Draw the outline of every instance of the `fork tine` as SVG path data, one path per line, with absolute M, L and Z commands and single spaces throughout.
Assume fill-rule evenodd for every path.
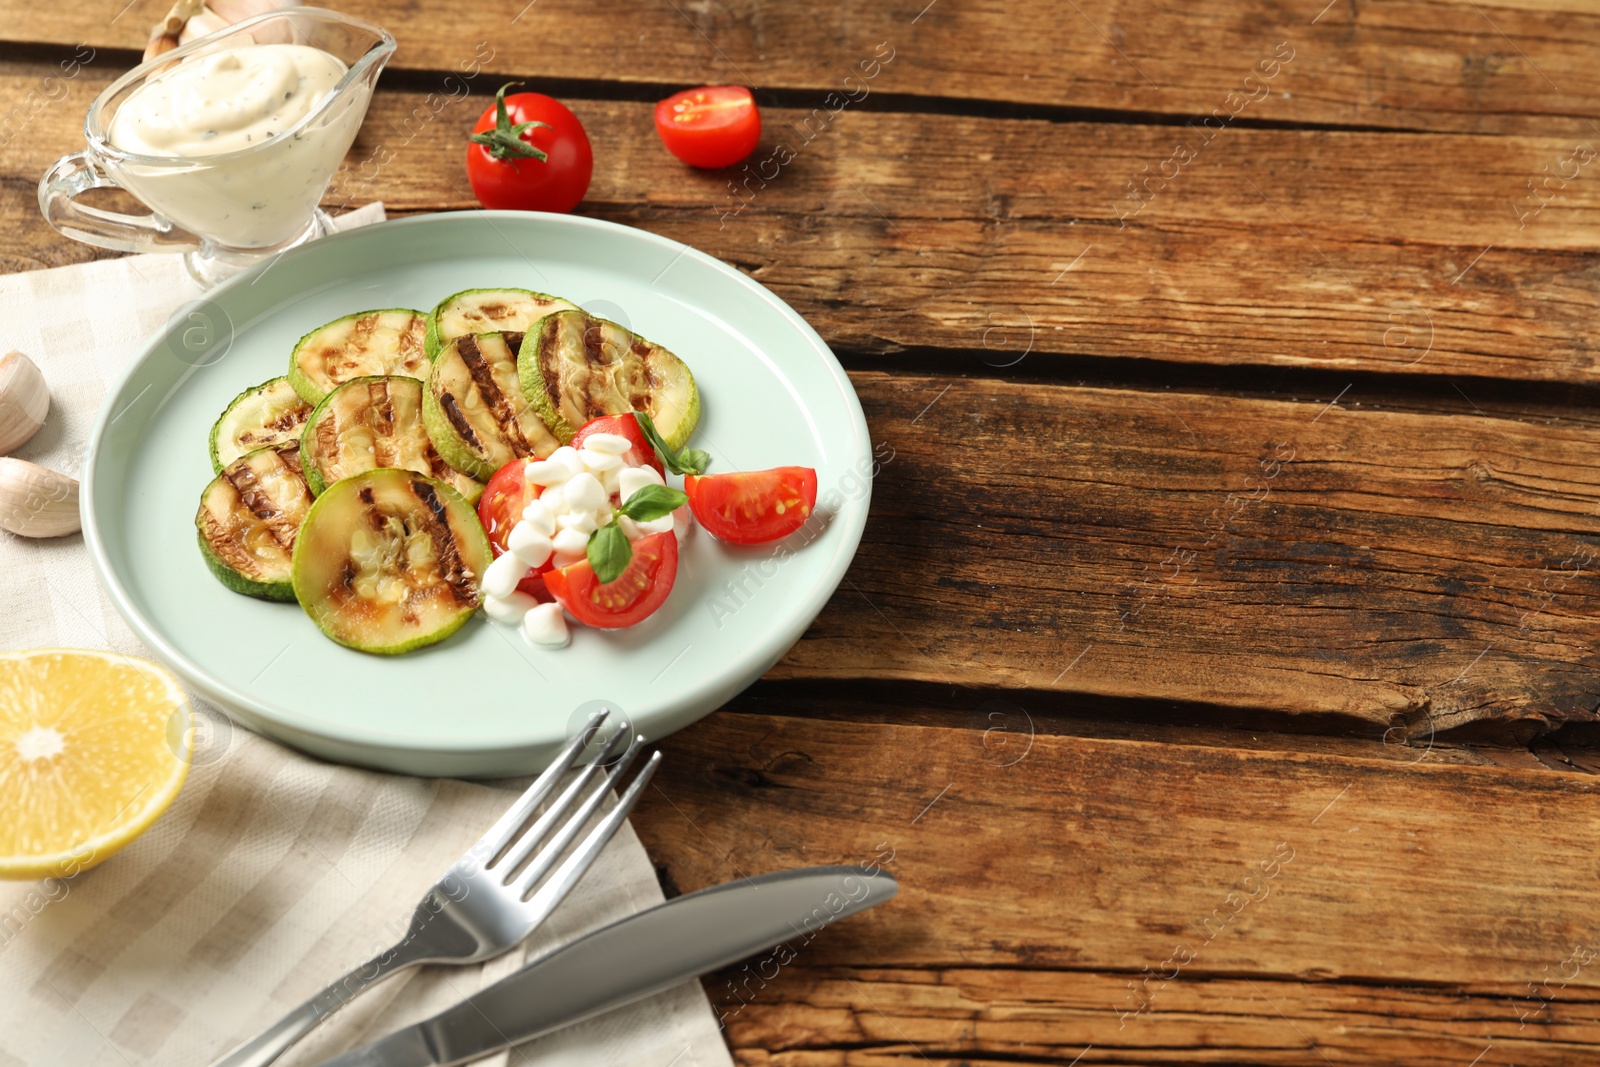
M 518 898 L 526 894 L 541 877 L 549 871 L 581 831 L 604 800 L 612 785 L 619 782 L 642 748 L 644 741 L 642 735 L 634 738 L 608 775 L 565 823 L 547 845 L 543 846 L 524 872 L 518 875 L 511 887 Z
M 565 772 L 572 766 L 578 755 L 592 740 L 609 714 L 609 710 L 603 709 L 594 714 L 584 728 L 557 756 L 546 769 L 469 851 L 467 855 L 475 857 L 481 867 L 487 868 L 498 854 L 509 842 L 534 809 L 545 799 Z
M 504 876 L 500 878 L 502 884 L 510 883 L 517 868 L 539 845 L 572 808 L 589 784 L 603 769 L 612 756 L 619 739 L 626 739 L 627 733 L 625 723 L 620 725 L 617 734 L 609 739 L 594 761 L 587 765 L 528 830 L 519 837 L 495 867 Z
M 658 751 L 653 755 L 619 799 L 616 806 L 561 865 L 545 884 L 526 902 L 527 914 L 532 922 L 542 922 L 581 878 L 628 817 L 661 762 L 662 754 Z

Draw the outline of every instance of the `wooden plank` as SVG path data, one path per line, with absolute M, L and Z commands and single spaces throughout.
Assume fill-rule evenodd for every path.
M 1489 727 L 1526 736 L 1563 722 L 1593 722 L 1600 699 L 1600 599 L 1600 484 L 1590 459 L 1599 443 L 1596 427 L 1377 411 L 1328 398 L 1312 403 L 868 373 L 853 374 L 883 466 L 874 490 L 866 538 L 844 585 L 774 678 L 897 678 L 956 685 L 1038 689 L 1338 716 L 1384 729 L 1397 722 L 1418 736 Z
M 598 145 L 597 171 L 584 211 L 681 239 L 743 267 L 799 309 L 838 348 L 890 355 L 933 348 L 969 353 L 973 372 L 1040 373 L 1069 355 L 1196 365 L 1257 365 L 1330 371 L 1600 384 L 1593 343 L 1590 250 L 1600 245 L 1600 185 L 1589 168 L 1535 215 L 1525 184 L 1575 151 L 1571 139 L 1421 136 L 1239 129 L 1223 132 L 1182 176 L 1139 209 L 1123 196 L 1125 183 L 1169 158 L 1183 129 L 845 112 L 808 146 L 801 140 L 807 117 L 791 110 L 769 113 L 769 131 L 788 131 L 799 153 L 766 187 L 758 174 L 734 196 L 727 175 L 692 172 L 673 161 L 657 144 L 645 104 L 574 100 Z M 419 92 L 382 94 L 329 201 L 334 207 L 382 197 L 394 213 L 473 206 L 461 164 L 461 138 L 483 101 L 481 93 L 456 102 Z M 31 184 L 50 162 L 78 142 L 80 114 L 107 73 L 90 69 L 36 115 L 0 165 L 5 191 L 0 216 L 19 236 L 2 264 L 12 269 L 84 259 L 93 252 L 58 238 L 38 220 Z M 43 67 L 0 75 L 0 113 L 43 81 Z M 1460 181 L 1462 160 L 1471 159 L 1473 182 Z
M 1600 809 L 1594 776 L 1400 764 L 1395 761 L 1037 735 L 1020 758 L 991 748 L 982 730 L 833 722 L 720 712 L 661 743 L 667 757 L 634 822 L 669 885 L 684 892 L 744 875 L 815 863 L 877 863 L 901 882 L 896 901 L 790 944 L 790 951 L 723 972 L 705 983 L 741 1063 L 795 1067 L 905 1063 L 1107 1063 L 1322 1063 L 1385 1064 L 1557 1064 L 1589 1061 L 1600 1043 L 1596 933 L 1589 909 Z
M 912 1061 L 942 1067 L 1027 1064 L 1042 1067 L 1103 1064 L 1365 1064 L 1374 1067 L 1464 1067 L 1480 1056 L 1478 1067 L 1561 1067 L 1593 1056 L 1600 1034 L 1591 993 L 1573 990 L 1541 1012 L 1537 999 L 1352 983 L 1202 976 L 1159 983 L 1159 1002 L 1118 1028 L 1118 998 L 1128 999 L 1127 983 L 1141 984 L 1140 976 L 1040 970 L 817 968 L 797 962 L 771 982 L 735 969 L 709 980 L 737 1063 L 751 1067 L 898 1067 Z
M 1545 411 L 1568 422 L 1538 427 L 1495 419 L 1353 410 L 1361 391 L 1325 412 L 1336 391 L 1294 402 L 858 373 L 876 438 L 897 452 L 876 497 L 867 542 L 845 588 L 776 674 L 785 678 L 892 678 L 1206 704 L 1337 716 L 1359 728 L 1454 732 L 1477 724 L 1532 733 L 1566 721 L 1591 722 L 1600 694 L 1594 679 L 1595 432 L 1581 412 Z M 917 254 L 885 219 L 835 213 L 828 201 L 716 228 L 708 212 L 685 213 L 637 203 L 674 183 L 674 172 L 642 150 L 609 154 L 595 185 L 595 210 L 693 240 L 773 284 L 836 343 L 852 344 L 852 322 L 882 330 L 919 316 L 883 298 L 904 292 Z M 1215 299 L 1263 321 L 1273 321 L 1270 286 L 1298 284 L 1301 299 L 1324 284 L 1265 254 L 1252 279 L 1219 278 L 1192 245 L 1170 259 L 1151 250 L 1106 257 L 1133 277 L 1187 262 L 1190 282 L 1210 294 L 1177 308 L 1162 329 L 1194 331 L 1228 358 L 1240 358 L 1227 311 L 1208 310 Z M 349 190 L 373 189 L 407 204 L 405 190 L 451 189 L 455 134 L 444 117 L 420 123 L 410 140 L 366 141 L 353 156 Z M 995 330 L 1017 326 L 986 302 L 951 301 L 933 270 L 909 287 L 949 344 L 968 346 L 987 331 L 990 345 L 969 356 L 973 371 L 1014 374 L 1044 362 L 1017 365 Z M 1007 237 L 984 238 L 961 287 L 1024 300 Z M 14 155 L 23 176 L 70 142 L 60 128 L 74 109 L 66 99 L 43 111 Z M 1510 323 L 1511 310 L 1486 315 L 1478 345 L 1521 336 L 1533 352 L 1549 343 Z M 25 177 L 8 180 L 4 217 L 40 233 Z M 1155 306 L 1128 297 L 1120 329 L 1150 323 Z M 1488 290 L 1548 312 L 1528 284 Z M 1562 302 L 1574 333 L 1589 326 L 1577 292 Z M 984 229 L 980 221 L 925 219 L 921 225 L 945 232 Z M 404 131 L 389 98 L 370 128 Z M 1337 330 L 1316 317 L 1302 343 L 1319 345 Z M 394 153 L 365 184 L 361 168 L 386 144 Z M 1470 382 L 1449 388 L 1474 406 L 1487 391 Z M 595 128 L 623 129 L 630 105 L 595 105 L 622 109 Z M 52 236 L 37 258 L 74 245 Z M 1061 672 L 1091 643 L 1095 651 L 1066 675 Z M 1261 474 L 1292 452 L 1269 486 Z M 68 94 L 93 90 L 87 72 Z M 952 447 L 973 458 L 952 468 Z M 965 211 L 952 191 L 938 201 Z M 1362 134 L 1375 149 L 1393 139 Z
M 396 63 L 413 69 L 456 70 L 486 54 L 491 72 L 551 79 L 602 79 L 638 85 L 644 94 L 712 81 L 816 92 L 861 91 L 860 64 L 891 53 L 894 58 L 866 87 L 881 94 L 1199 116 L 1233 110 L 1252 119 L 1488 132 L 1538 131 L 1553 115 L 1581 121 L 1600 109 L 1600 76 L 1590 58 L 1600 35 L 1600 13 L 1578 0 L 1401 2 L 1373 5 L 1211 0 L 1183 5 L 1086 0 L 1071 6 L 914 0 L 886 5 L 856 0 L 826 10 L 759 0 L 735 0 L 719 5 L 489 2 L 451 10 L 448 18 L 425 6 L 350 0 L 341 9 L 384 23 L 400 40 Z M 10 0 L 1 8 L 10 40 L 138 49 L 168 0 L 111 1 L 48 8 Z

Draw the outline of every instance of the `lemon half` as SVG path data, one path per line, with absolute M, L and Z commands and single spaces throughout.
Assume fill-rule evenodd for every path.
M 180 684 L 166 670 L 148 661 L 95 650 L 44 649 L 0 654 L 0 879 L 67 878 L 110 857 L 150 826 L 178 794 L 189 768 L 193 739 L 189 705 Z

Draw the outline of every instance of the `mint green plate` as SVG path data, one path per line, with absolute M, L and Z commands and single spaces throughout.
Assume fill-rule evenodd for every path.
M 792 309 L 756 282 L 711 256 L 646 232 L 587 218 L 519 212 L 472 212 L 405 219 L 321 239 L 228 282 L 173 317 L 110 392 L 92 432 L 82 489 L 85 538 L 102 582 L 140 639 L 195 690 L 267 735 L 322 757 L 421 775 L 499 776 L 537 771 L 595 706 L 617 707 L 650 739 L 659 738 L 713 711 L 764 673 L 802 634 L 843 578 L 861 537 L 868 509 L 872 455 L 864 417 L 850 382 L 823 341 Z M 207 570 L 195 542 L 193 518 L 209 478 L 208 433 L 219 412 L 244 388 L 285 373 L 292 345 L 304 332 L 342 315 L 371 308 L 428 307 L 463 288 L 518 286 L 558 294 L 668 347 L 688 361 L 701 391 L 704 410 L 692 444 L 712 453 L 712 472 L 804 465 L 818 470 L 823 531 L 781 561 L 773 546 L 739 549 L 694 530 L 684 541 L 676 584 L 664 608 L 636 628 L 611 633 L 577 627 L 566 650 L 535 650 L 514 630 L 478 617 L 440 645 L 399 657 L 373 657 L 326 640 L 297 605 L 264 602 L 230 593 Z

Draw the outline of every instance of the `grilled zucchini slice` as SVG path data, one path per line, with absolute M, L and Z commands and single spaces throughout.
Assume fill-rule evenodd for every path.
M 521 392 L 516 352 L 523 336 L 512 332 L 470 335 L 448 342 L 432 365 L 423 402 L 424 427 L 439 453 L 454 468 L 485 482 L 502 466 L 516 457 L 548 457 L 560 444 Z
M 312 409 L 291 387 L 286 376 L 281 376 L 244 391 L 235 397 L 214 424 L 210 436 L 210 452 L 214 471 L 219 474 L 236 459 L 250 451 L 296 441 Z
M 317 407 L 306 424 L 299 445 L 306 481 L 313 495 L 319 497 L 329 484 L 364 471 L 382 467 L 403 468 L 447 482 L 473 504 L 483 492 L 483 485 L 445 463 L 424 430 L 422 416 L 423 381 L 403 376 L 371 376 L 354 379 L 335 388 Z
M 518 367 L 523 393 L 562 443 L 568 442 L 583 424 L 594 417 L 638 411 L 648 414 L 669 446 L 675 450 L 685 446 L 699 418 L 700 402 L 697 387 L 687 365 L 678 356 L 614 323 L 579 311 L 560 311 L 543 317 L 526 335 L 519 350 Z
M 288 378 L 293 390 L 310 405 L 317 405 L 335 386 L 358 377 L 381 375 L 402 375 L 424 380 L 430 364 L 423 345 L 426 315 L 410 309 L 386 309 L 362 312 L 337 319 L 306 334 L 297 343 L 291 356 Z
M 468 289 L 443 299 L 427 316 L 423 345 L 429 358 L 434 359 L 449 341 L 466 335 L 489 332 L 526 332 L 531 325 L 546 314 L 559 310 L 575 309 L 576 305 L 562 298 L 526 289 L 504 288 L 500 289 Z
M 462 627 L 480 604 L 479 580 L 492 559 L 490 544 L 472 506 L 446 483 L 398 468 L 378 468 L 333 483 L 317 498 L 305 520 L 293 554 L 293 590 L 302 607 L 328 637 L 342 645 L 374 654 L 398 654 L 441 641 Z
M 256 449 L 232 461 L 204 490 L 195 522 L 201 552 L 209 569 L 230 590 L 266 599 L 290 601 L 296 599 L 291 578 L 292 555 L 301 526 L 313 503 L 301 471 L 297 444 Z

